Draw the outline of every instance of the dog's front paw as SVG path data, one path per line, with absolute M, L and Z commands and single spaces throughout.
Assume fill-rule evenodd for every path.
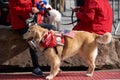
M 92 74 L 88 73 L 87 72 L 86 76 L 91 77 L 92 77 L 93 74 L 91 73 Z
M 53 75 L 48 75 L 46 78 L 46 80 L 52 80 L 53 79 Z

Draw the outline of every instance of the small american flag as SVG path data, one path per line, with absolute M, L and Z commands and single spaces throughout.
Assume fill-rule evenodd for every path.
M 71 38 L 74 38 L 75 33 L 73 32 L 75 31 L 69 30 L 61 30 L 60 33 L 63 33 L 64 36 L 67 36 Z

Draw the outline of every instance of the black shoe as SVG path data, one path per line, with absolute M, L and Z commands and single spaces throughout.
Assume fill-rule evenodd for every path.
M 36 68 L 32 70 L 34 71 L 31 73 L 35 76 L 40 77 L 44 77 L 44 75 L 40 68 Z

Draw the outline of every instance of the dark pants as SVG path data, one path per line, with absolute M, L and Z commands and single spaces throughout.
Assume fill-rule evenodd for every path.
M 32 60 L 33 66 L 33 68 L 35 68 L 39 67 L 38 58 L 37 53 L 38 52 L 34 50 L 29 46 L 30 55 Z M 28 28 L 29 27 L 27 27 L 22 29 L 16 30 L 21 36 L 26 32 L 27 32 Z

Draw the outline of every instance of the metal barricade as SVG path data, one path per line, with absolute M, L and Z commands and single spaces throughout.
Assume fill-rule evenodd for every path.
M 112 6 L 113 12 L 113 34 L 116 35 L 120 35 L 120 29 L 119 31 L 120 27 L 120 0 L 110 0 Z

